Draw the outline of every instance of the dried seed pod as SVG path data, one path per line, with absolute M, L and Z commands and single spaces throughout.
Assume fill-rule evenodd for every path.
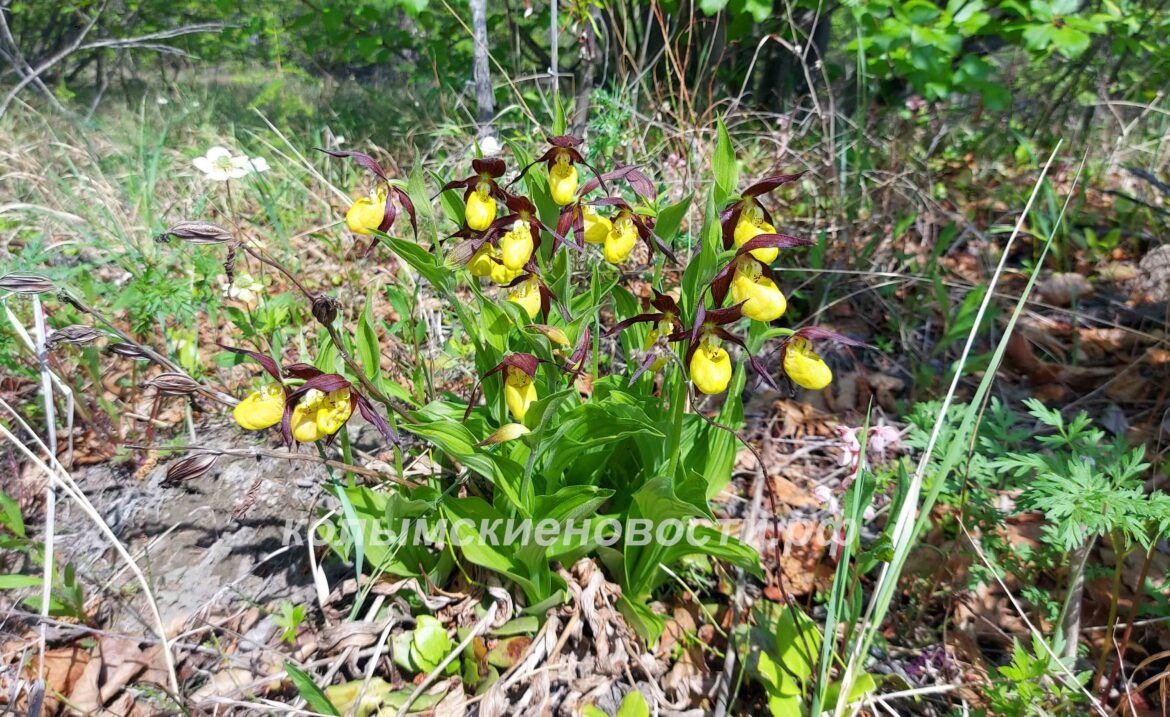
M 210 245 L 226 243 L 232 240 L 233 236 L 227 229 L 208 222 L 198 221 L 183 221 L 174 225 L 156 237 L 156 241 L 164 243 L 173 237 L 189 243 L 200 245 Z
M 200 384 L 184 374 L 176 372 L 164 372 L 145 382 L 143 387 L 154 388 L 159 394 L 170 395 L 190 395 L 200 390 Z
M 0 289 L 20 294 L 38 294 L 51 292 L 55 290 L 54 283 L 44 276 L 30 274 L 10 273 L 0 276 Z
M 126 358 L 150 360 L 150 354 L 143 351 L 141 347 L 119 341 L 106 347 L 106 350 L 113 354 L 120 356 L 125 356 Z
M 88 344 L 105 335 L 105 332 L 86 325 L 71 325 L 54 331 L 47 338 L 47 346 L 51 349 L 63 344 L 76 345 Z
M 225 275 L 229 286 L 234 283 L 235 275 L 235 267 L 239 243 L 235 242 L 229 246 L 226 258 L 223 266 Z
M 207 474 L 219 458 L 219 453 L 193 453 L 169 465 L 167 469 L 164 485 L 172 485 L 199 478 Z
M 315 319 L 325 326 L 329 326 L 333 323 L 337 316 L 340 304 L 335 298 L 325 295 L 320 295 L 314 298 L 311 311 Z

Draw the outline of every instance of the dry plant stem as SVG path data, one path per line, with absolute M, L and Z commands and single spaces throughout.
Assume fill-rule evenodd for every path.
M 93 522 L 134 574 L 151 611 L 165 664 L 173 697 L 179 700 L 180 688 L 170 643 L 163 620 L 149 583 L 137 563 L 65 469 L 51 454 L 47 463 L 11 433 L 5 425 L 0 424 L 0 435 L 11 443 L 76 502 L 89 519 Z M 16 411 L 4 400 L 0 398 L 0 405 L 26 430 L 30 429 Z M 40 447 L 47 451 L 47 447 L 41 442 Z
M 989 572 L 1005 595 L 1020 619 L 1026 626 L 1033 638 L 1037 639 L 1049 657 L 1056 661 L 1059 670 L 1064 673 L 1062 679 L 1068 686 L 1077 688 L 1088 699 L 1089 703 L 1095 712 L 1103 717 L 1107 717 L 1108 713 L 1101 704 L 1085 687 L 1080 684 L 1072 670 L 1061 661 L 1043 637 L 1043 633 L 1034 625 L 1021 605 L 1003 580 L 995 571 L 991 562 L 965 526 L 960 523 L 959 527 L 979 559 L 989 570 Z
M 1106 633 L 1105 637 L 1108 647 L 1103 647 L 1096 663 L 1090 684 L 1097 685 L 1105 674 L 1105 670 L 1110 656 L 1110 652 L 1118 649 L 1116 638 L 1116 629 L 1123 570 L 1128 551 L 1118 549 L 1122 542 L 1115 533 L 1109 535 L 1115 554 L 1115 563 L 1110 595 L 1110 601 L 1106 624 Z M 1102 698 L 1107 699 L 1109 694 L 1103 691 Z M 1082 573 L 1081 579 L 1082 585 L 1084 579 Z
M 296 453 L 262 448 L 246 449 L 231 449 L 210 447 L 197 445 L 163 446 L 131 444 L 126 446 L 136 450 L 182 452 L 193 451 L 243 457 L 267 457 L 295 461 L 315 463 L 364 476 L 384 480 L 408 487 L 418 487 L 420 483 L 379 471 L 337 460 L 324 458 L 319 455 L 307 453 Z
M 64 291 L 57 295 L 59 299 L 69 304 L 81 312 L 91 315 L 126 343 L 133 345 L 154 362 L 174 372 L 189 376 L 179 365 L 155 351 L 150 347 L 140 343 L 128 335 L 116 326 L 103 314 L 74 296 Z M 216 401 L 228 406 L 234 406 L 237 402 L 235 398 L 227 394 L 199 385 L 199 391 Z
M 39 626 L 38 655 L 38 679 L 44 681 L 47 624 L 54 570 L 56 491 L 51 479 L 45 486 L 45 527 L 41 615 L 42 620 Z M 39 295 L 33 295 L 34 324 L 36 341 L 35 351 L 41 374 L 41 390 L 44 408 L 49 452 L 54 458 L 57 454 L 56 417 L 47 353 L 45 317 Z
M 57 392 L 65 398 L 65 433 L 67 441 L 65 465 L 70 468 L 73 462 L 74 450 L 73 430 L 75 408 L 80 409 L 75 403 L 74 393 L 71 387 L 49 368 L 46 357 L 45 367 L 48 375 Z M 38 357 L 37 343 L 28 333 L 7 304 L 1 300 L 4 305 L 5 312 L 9 322 L 26 347 L 34 357 Z

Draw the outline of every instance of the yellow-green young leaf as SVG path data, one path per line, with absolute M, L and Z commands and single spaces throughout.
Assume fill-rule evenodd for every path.
M 876 691 L 877 687 L 874 677 L 869 673 L 863 673 L 857 677 L 846 701 L 848 703 L 852 703 L 857 702 L 863 699 L 868 695 Z M 826 691 L 825 705 L 832 705 L 837 703 L 841 686 L 839 682 L 835 682 L 830 684 Z
M 368 681 L 362 680 L 356 680 L 338 685 L 329 686 L 325 690 L 325 694 L 332 703 L 341 714 L 355 714 L 359 717 L 364 717 L 374 714 L 380 707 L 386 695 L 394 691 L 392 685 L 381 678 L 375 677 Z M 361 698 L 360 706 L 354 711 L 354 706 L 360 694 Z
M 796 695 L 769 695 L 768 702 L 768 708 L 772 717 L 804 717 L 804 712 L 801 698 Z
M 437 665 L 452 649 L 452 645 L 445 629 L 440 621 L 430 615 L 420 615 L 417 620 L 413 641 L 416 648 L 426 661 Z
M 633 690 L 624 697 L 620 705 L 615 717 L 649 717 L 649 708 L 642 693 L 637 690 Z
M 478 444 L 479 446 L 492 445 L 510 441 L 531 433 L 529 429 L 522 424 L 516 423 L 509 423 L 503 425 Z

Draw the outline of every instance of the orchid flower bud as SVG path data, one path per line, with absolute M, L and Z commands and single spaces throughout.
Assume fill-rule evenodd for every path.
M 504 390 L 506 402 L 510 412 L 516 421 L 522 422 L 531 404 L 537 400 L 537 394 L 533 378 L 523 371 L 513 366 L 507 366 L 506 371 L 506 378 Z
M 497 203 L 490 193 L 490 188 L 487 182 L 481 181 L 472 192 L 468 195 L 465 207 L 465 219 L 468 227 L 476 231 L 485 231 L 495 219 L 497 214 Z
M 260 430 L 268 428 L 280 422 L 283 416 L 285 405 L 285 396 L 283 387 L 278 384 L 272 383 L 259 390 L 252 393 L 233 408 L 233 417 L 237 424 L 246 430 Z
M 732 375 L 732 365 L 727 351 L 718 345 L 718 341 L 715 337 L 708 335 L 702 338 L 699 346 L 692 356 L 690 363 L 690 372 L 691 380 L 699 391 L 705 394 L 712 395 L 721 393 L 726 390 Z
M 793 382 L 802 387 L 811 390 L 819 390 L 825 388 L 832 380 L 832 371 L 820 355 L 814 351 L 811 342 L 802 337 L 798 336 L 790 340 L 784 349 L 783 364 L 784 371 Z
M 671 327 L 669 321 L 659 321 L 657 328 L 653 328 L 648 331 L 643 346 L 643 351 L 648 352 L 652 350 L 662 337 L 669 335 Z M 663 370 L 668 363 L 668 359 L 666 355 L 662 354 L 655 358 L 649 366 L 647 370 L 652 373 L 657 373 Z

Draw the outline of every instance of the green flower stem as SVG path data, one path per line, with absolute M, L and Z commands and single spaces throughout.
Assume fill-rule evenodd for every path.
M 668 446 L 669 466 L 668 475 L 672 481 L 677 471 L 681 444 L 681 437 L 686 404 L 686 376 L 683 367 L 678 366 L 675 371 L 673 385 L 671 393 L 672 411 L 672 430 Z

